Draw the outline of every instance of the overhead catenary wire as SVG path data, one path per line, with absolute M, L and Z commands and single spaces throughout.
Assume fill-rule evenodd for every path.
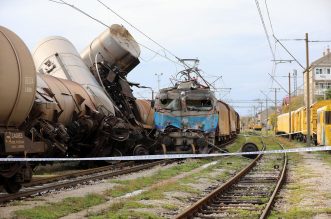
M 107 9 L 113 13 L 118 17 L 121 19 L 137 31 L 143 35 L 157 45 L 166 51 L 173 56 L 179 61 L 180 61 L 180 58 L 179 58 L 172 52 L 159 43 L 154 40 L 149 36 L 142 31 L 138 28 L 132 24 L 118 13 L 103 2 L 100 0 L 96 0 Z
M 268 6 L 267 1 L 268 0 L 265 0 L 265 3 L 267 12 L 268 18 L 272 32 L 273 36 L 274 35 L 274 31 L 273 26 L 271 20 L 271 18 Z
M 305 39 L 295 38 L 291 39 L 277 39 L 280 41 L 305 41 Z M 314 43 L 319 42 L 323 43 L 327 42 L 331 42 L 331 40 L 308 40 L 308 42 L 313 42 Z
M 108 28 L 110 28 L 109 26 L 100 20 L 96 18 L 84 11 L 72 4 L 70 4 L 63 0 L 48 0 L 51 2 L 68 6 L 81 13 L 93 20 L 102 25 Z M 185 66 L 182 62 L 178 61 L 175 61 L 171 59 L 165 55 L 163 55 L 160 53 L 152 49 L 145 45 L 138 42 L 137 42 L 139 45 L 148 50 L 159 56 L 164 58 L 178 65 L 185 67 Z
M 260 19 L 262 23 L 263 28 L 268 42 L 271 53 L 273 58 L 275 59 L 275 54 L 273 50 L 271 45 L 271 41 L 267 30 L 266 25 L 264 21 L 261 9 L 259 5 L 259 4 L 258 0 L 255 0 L 255 1 L 259 15 Z
M 157 45 L 165 51 L 167 52 L 175 58 L 181 63 L 184 68 L 190 68 L 184 61 L 168 49 L 156 41 L 152 39 L 152 38 L 135 26 L 122 16 L 103 2 L 104 1 L 98 0 L 97 1 L 107 9 L 113 13 L 118 17 L 121 19 L 137 31 Z M 207 85 L 209 85 L 203 78 L 200 74 L 200 73 L 197 72 L 197 73 Z
M 283 44 L 277 39 L 275 35 L 273 35 L 273 36 L 277 43 L 279 43 L 283 48 L 295 61 L 302 69 L 306 69 L 305 68 L 297 59 Z

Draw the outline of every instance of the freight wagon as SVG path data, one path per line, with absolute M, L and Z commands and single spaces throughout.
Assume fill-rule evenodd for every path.
M 314 103 L 310 107 L 310 118 L 309 120 L 310 124 L 310 128 L 311 138 L 315 144 L 326 144 L 328 136 L 331 134 L 331 130 L 325 128 L 328 122 L 327 117 L 329 109 L 331 105 L 331 100 L 325 100 Z M 296 139 L 303 141 L 306 141 L 307 137 L 306 107 L 303 107 L 291 112 L 291 130 L 289 130 L 289 113 L 280 114 L 277 118 L 277 128 L 276 133 L 279 134 L 292 135 Z M 318 118 L 318 114 L 321 116 Z

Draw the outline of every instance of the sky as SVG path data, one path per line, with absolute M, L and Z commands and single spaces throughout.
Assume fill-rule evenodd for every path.
M 217 97 L 229 102 L 242 115 L 251 115 L 257 103 L 246 103 L 247 100 L 265 99 L 263 92 L 272 100 L 274 95 L 270 88 L 281 87 L 270 79 L 269 74 L 275 73 L 276 79 L 284 88 L 288 88 L 288 79 L 281 76 L 286 76 L 296 68 L 298 72 L 298 87 L 303 83 L 302 75 L 303 69 L 295 62 L 274 65 L 273 59 L 257 8 L 255 0 L 152 0 L 125 0 L 117 1 L 103 0 L 103 2 L 173 54 L 180 58 L 196 58 L 200 60 L 199 68 L 203 70 L 207 80 L 214 81 L 217 77 L 222 76 L 214 85 L 218 88 Z M 0 25 L 8 28 L 18 34 L 32 51 L 39 41 L 46 37 L 55 35 L 62 36 L 70 40 L 80 52 L 96 37 L 107 28 L 106 27 L 65 5 L 58 4 L 47 0 L 0 0 Z M 276 61 L 282 59 L 287 60 L 292 59 L 279 44 L 274 41 L 273 34 L 279 39 L 303 39 L 307 32 L 310 40 L 331 41 L 331 0 L 257 0 L 275 54 Z M 157 91 L 159 73 L 161 89 L 171 85 L 169 78 L 175 75 L 182 67 L 146 49 L 141 48 L 140 64 L 128 74 L 128 80 L 150 87 Z M 176 60 L 173 56 L 148 39 L 103 6 L 96 0 L 66 0 L 72 4 L 108 25 L 116 23 L 124 25 L 138 42 L 171 59 Z M 306 65 L 304 40 L 297 41 L 280 41 L 289 50 L 302 65 Z M 331 42 L 309 43 L 309 57 L 311 62 L 321 57 L 324 52 Z M 140 98 L 151 98 L 151 92 L 147 89 L 135 90 L 135 97 Z M 285 90 L 280 90 L 277 96 L 281 99 L 286 96 Z M 266 5 L 268 6 L 270 21 L 268 17 Z

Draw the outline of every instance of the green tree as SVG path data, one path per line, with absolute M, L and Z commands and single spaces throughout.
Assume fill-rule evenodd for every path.
M 275 113 L 271 113 L 273 114 L 269 115 L 269 122 L 272 127 L 273 131 L 274 130 L 277 123 L 277 117 Z
M 326 90 L 325 93 L 325 98 L 327 99 L 331 99 L 331 88 L 330 88 Z
M 291 111 L 293 111 L 303 106 L 304 106 L 304 102 L 303 95 L 301 95 L 297 96 L 291 97 Z M 289 110 L 289 106 L 287 105 L 282 107 L 282 113 L 287 113 Z

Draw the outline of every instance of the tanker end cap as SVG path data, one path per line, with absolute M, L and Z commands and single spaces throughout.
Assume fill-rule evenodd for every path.
M 101 58 L 105 61 L 112 65 L 116 65 L 122 72 L 128 73 L 140 63 L 138 58 L 139 58 L 141 51 L 139 45 L 127 29 L 122 26 L 118 24 L 114 24 L 102 33 L 96 38 L 81 52 L 81 56 L 84 61 L 88 67 L 93 67 L 94 61 L 97 56 L 99 62 Z
M 15 33 L 4 27 L 0 26 L 0 100 L 0 126 L 7 126 L 18 127 L 27 117 L 33 105 L 36 91 L 36 69 L 30 52 L 25 44 Z

